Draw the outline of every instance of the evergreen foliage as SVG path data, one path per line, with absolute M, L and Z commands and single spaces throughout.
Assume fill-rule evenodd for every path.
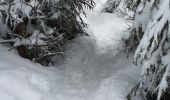
M 170 60 L 169 62 L 170 54 L 170 50 L 169 52 L 170 44 L 169 46 L 170 29 L 169 24 L 170 26 L 170 1 L 168 0 L 141 0 L 140 4 L 137 8 L 135 16 L 135 20 L 130 30 L 131 34 L 130 38 L 125 42 L 128 42 L 128 49 L 129 51 L 134 50 L 135 52 L 134 62 L 137 64 L 142 64 L 143 68 L 142 71 L 142 75 L 140 80 L 138 84 L 133 88 L 131 92 L 127 97 L 128 100 L 169 100 L 170 98 Z
M 48 65 L 52 56 L 60 54 L 63 54 L 63 45 L 68 42 L 67 41 L 72 39 L 74 38 L 79 34 L 84 35 L 88 35 L 84 32 L 83 28 L 87 26 L 83 21 L 80 15 L 83 14 L 85 15 L 84 9 L 93 9 L 93 8 L 95 4 L 93 0 L 1 0 L 0 3 L 0 15 L 1 13 L 0 19 L 1 29 L 0 34 L 2 39 L 1 43 L 11 43 L 14 48 L 16 48 L 20 56 L 27 58 L 36 62 L 38 62 L 44 65 Z
M 105 5 L 103 9 L 103 12 L 116 13 L 117 12 L 122 15 L 125 16 L 133 17 L 137 7 L 139 5 L 140 1 L 141 0 L 107 0 L 107 3 L 106 1 Z

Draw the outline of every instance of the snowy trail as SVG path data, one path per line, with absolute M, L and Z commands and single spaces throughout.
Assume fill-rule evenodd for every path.
M 126 59 L 126 55 L 121 50 L 121 46 L 120 39 L 124 35 L 122 31 L 127 27 L 126 22 L 122 19 L 118 18 L 113 14 L 100 13 L 99 9 L 106 0 L 96 0 L 97 4 L 96 9 L 93 11 L 87 12 L 87 19 L 83 19 L 90 25 L 87 31 L 91 36 L 87 37 L 79 37 L 70 43 L 66 48 L 65 57 L 58 57 L 54 59 L 56 63 L 55 67 L 45 68 L 38 64 L 35 64 L 29 61 L 24 59 L 13 53 L 10 53 L 6 47 L 0 45 L 0 100 L 125 100 L 125 97 L 128 92 L 136 83 L 139 77 L 140 69 L 132 64 L 132 56 L 130 56 L 130 59 Z
M 128 27 L 126 22 L 123 19 L 117 18 L 117 16 L 113 14 L 107 13 L 101 13 L 101 12 L 97 10 L 97 11 L 88 12 L 87 16 L 87 20 L 86 20 L 89 25 L 90 25 L 89 28 L 90 28 L 92 32 L 91 32 L 92 34 L 90 35 L 94 36 L 95 39 L 97 44 L 97 49 L 99 49 L 99 51 L 103 51 L 103 53 L 106 52 L 111 49 L 113 50 L 115 49 L 119 49 L 118 44 L 120 44 L 121 40 L 121 39 L 124 35 L 125 36 L 127 35 L 123 34 L 123 31 L 121 30 L 125 30 Z
M 125 100 L 125 97 L 130 90 L 134 85 L 138 79 L 140 74 L 140 70 L 132 64 L 132 59 L 126 59 L 126 55 L 121 50 L 121 45 L 120 41 L 122 36 L 124 35 L 122 31 L 127 27 L 126 22 L 122 19 L 118 18 L 113 14 L 104 13 L 100 13 L 99 9 L 101 5 L 97 5 L 98 9 L 97 7 L 94 11 L 87 12 L 87 19 L 84 20 L 90 25 L 87 31 L 90 35 L 90 37 L 82 37 L 75 40 L 67 46 L 68 51 L 66 51 L 65 56 L 62 60 L 57 62 L 57 67 L 61 72 L 66 79 L 62 80 L 61 84 L 57 85 L 53 91 L 57 94 L 60 89 L 60 94 L 56 96 L 59 100 L 63 100 L 119 100 Z M 57 91 L 55 90 L 59 88 L 57 87 L 62 87 Z M 133 58 L 132 56 L 129 58 Z

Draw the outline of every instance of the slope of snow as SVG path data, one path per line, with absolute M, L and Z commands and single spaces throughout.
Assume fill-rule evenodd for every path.
M 54 67 L 45 68 L 38 64 L 33 63 L 20 57 L 14 53 L 8 52 L 9 47 L 0 46 L 0 100 L 124 100 L 126 95 L 138 80 L 140 73 L 140 68 L 136 67 L 132 64 L 132 56 L 131 54 L 130 59 L 126 59 L 126 55 L 121 49 L 121 45 L 120 38 L 124 35 L 122 31 L 127 27 L 126 22 L 122 19 L 117 18 L 115 15 L 104 13 L 106 14 L 100 14 L 99 9 L 104 2 L 101 0 L 97 0 L 97 7 L 95 11 L 87 13 L 87 17 L 86 22 L 89 23 L 89 27 L 86 31 L 92 36 L 86 37 L 80 37 L 76 39 L 67 45 L 65 55 L 64 57 L 58 57 L 54 58 L 55 63 L 56 62 Z
M 25 60 L 12 53 L 7 50 L 9 49 L 3 46 L 0 46 L 0 89 L 0 100 L 42 100 L 42 98 L 50 98 L 44 100 L 50 100 L 51 97 L 49 91 L 51 87 L 51 85 L 50 85 L 55 79 L 60 78 L 56 70 L 55 72 L 49 69 L 48 70 L 38 64 L 34 64 L 29 61 L 30 60 Z M 54 76 L 57 76 L 57 78 L 55 77 L 54 79 Z M 55 70 L 57 69 L 52 69 Z
M 64 74 L 62 76 L 68 77 L 66 78 L 68 79 L 63 82 L 62 86 L 56 86 L 56 88 L 61 87 L 59 90 L 63 97 L 65 99 L 60 99 L 62 100 L 66 100 L 69 98 L 72 100 L 125 100 L 125 97 L 132 87 L 136 84 L 136 80 L 138 80 L 140 71 L 139 68 L 136 67 L 132 65 L 132 59 L 126 59 L 126 55 L 122 51 L 118 53 L 114 54 L 114 51 L 108 51 L 107 53 L 103 53 L 97 52 L 95 47 L 94 42 L 89 41 L 89 37 L 83 37 L 83 38 L 73 41 L 73 43 L 67 47 L 70 50 L 66 52 L 66 58 L 62 58 L 65 59 L 57 62 L 58 63 L 56 67 Z M 81 43 L 77 43 L 77 41 L 80 41 L 81 39 Z M 56 95 L 57 93 L 59 91 L 56 91 Z M 72 51 L 76 51 L 77 52 L 72 52 Z
M 99 49 L 99 51 L 103 51 L 104 52 L 110 50 L 121 49 L 116 46 L 120 46 L 118 44 L 122 45 L 121 44 L 121 38 L 126 35 L 122 33 L 126 33 L 121 31 L 125 29 L 128 27 L 125 21 L 122 19 L 117 18 L 116 15 L 108 13 L 102 13 L 95 11 L 97 12 L 88 12 L 87 16 L 88 16 L 86 21 L 87 21 L 88 24 L 92 26 L 90 27 L 93 33 L 92 35 L 92 37 L 93 35 L 97 42 L 97 49 Z

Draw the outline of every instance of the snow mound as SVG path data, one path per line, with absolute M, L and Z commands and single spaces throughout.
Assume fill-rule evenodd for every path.
M 16 55 L 8 51 L 8 48 L 1 46 L 0 47 L 0 52 L 1 50 L 0 57 L 0 100 L 42 100 L 42 98 L 51 98 L 50 94 L 49 92 L 51 87 L 51 83 L 57 78 L 53 76 L 59 76 L 56 71 L 53 71 L 49 69 L 47 69 L 38 64 L 34 64 L 28 60 L 23 59 Z M 49 100 L 51 99 L 47 99 L 45 100 Z

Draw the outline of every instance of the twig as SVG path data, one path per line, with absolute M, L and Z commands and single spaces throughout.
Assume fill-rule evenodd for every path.
M 14 43 L 18 40 L 14 39 L 10 39 L 12 40 L 0 40 L 0 44 L 10 43 Z
M 57 53 L 50 53 L 42 56 L 36 59 L 37 61 L 50 56 L 58 55 L 62 54 L 60 55 L 64 55 L 64 52 L 59 52 Z

